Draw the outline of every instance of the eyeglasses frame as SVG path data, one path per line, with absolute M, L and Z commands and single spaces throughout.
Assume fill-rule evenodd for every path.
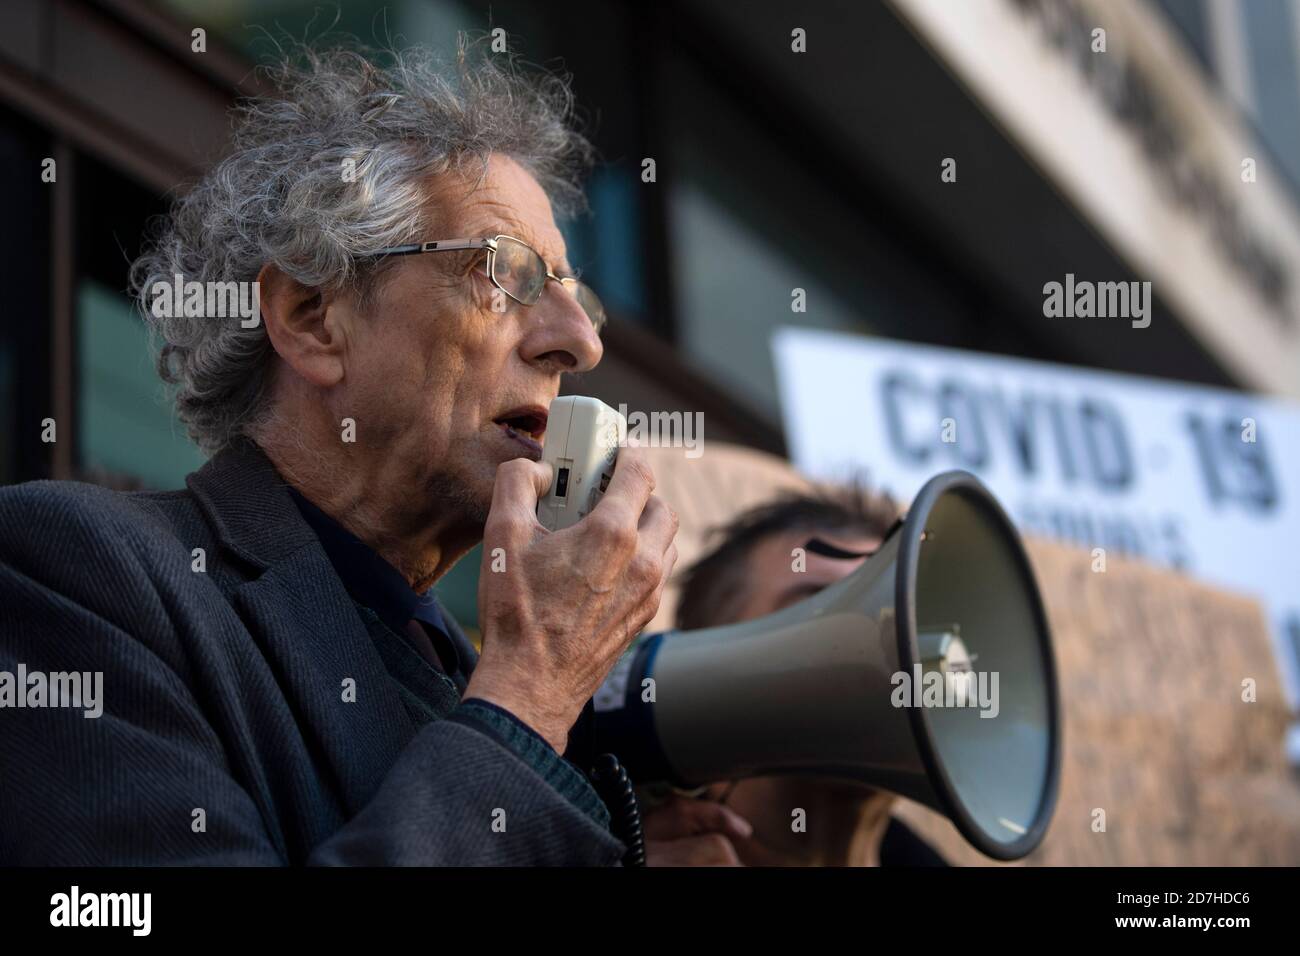
M 488 249 L 487 275 L 492 284 L 506 295 L 522 305 L 530 307 L 540 301 L 541 290 L 535 302 L 527 302 L 506 289 L 495 275 L 495 265 L 499 239 L 507 239 L 516 242 L 528 249 L 542 262 L 547 279 L 557 281 L 577 302 L 577 296 L 566 283 L 571 282 L 586 288 L 599 304 L 599 296 L 576 276 L 559 276 L 551 268 L 550 264 L 530 244 L 519 238 L 505 234 L 499 234 L 493 237 L 472 239 L 466 238 L 431 241 L 390 247 L 371 253 L 369 257 L 418 254 L 441 251 L 461 251 L 475 249 Z M 599 335 L 608 319 L 601 302 L 601 322 L 592 321 Z

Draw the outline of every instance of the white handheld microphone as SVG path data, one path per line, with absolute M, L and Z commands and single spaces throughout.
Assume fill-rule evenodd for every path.
M 562 396 L 553 400 L 549 408 L 543 458 L 553 466 L 552 486 L 539 501 L 537 511 L 539 521 L 550 530 L 557 531 L 575 524 L 589 513 L 603 496 L 613 475 L 620 442 L 626 432 L 626 421 L 620 413 L 597 399 L 584 396 Z

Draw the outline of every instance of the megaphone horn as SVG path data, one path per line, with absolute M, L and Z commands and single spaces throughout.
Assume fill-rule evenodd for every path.
M 854 573 L 814 596 L 763 618 L 695 631 L 672 631 L 646 638 L 618 663 L 595 698 L 597 752 L 613 751 L 637 781 L 665 780 L 684 786 L 770 774 L 818 774 L 850 779 L 912 798 L 948 816 L 972 845 L 993 859 L 1021 858 L 1041 842 L 1054 809 L 1058 786 L 1061 738 L 1057 680 L 1046 614 L 1020 537 L 996 500 L 972 474 L 952 470 L 930 479 L 876 553 Z

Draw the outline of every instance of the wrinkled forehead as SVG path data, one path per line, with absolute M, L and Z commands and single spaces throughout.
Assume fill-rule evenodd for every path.
M 485 167 L 477 163 L 471 163 L 461 170 L 454 170 L 435 178 L 431 186 L 429 200 L 431 219 L 440 224 L 434 228 L 448 233 L 433 238 L 483 238 L 504 234 L 520 239 L 538 251 L 553 268 L 569 266 L 564 238 L 555 221 L 549 197 L 535 177 L 514 159 L 494 153 Z

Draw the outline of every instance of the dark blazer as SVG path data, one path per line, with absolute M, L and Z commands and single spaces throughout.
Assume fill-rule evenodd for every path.
M 37 482 L 0 489 L 0 671 L 103 672 L 103 715 L 90 720 L 78 709 L 0 709 L 0 864 L 481 864 L 614 865 L 625 849 L 590 808 L 594 792 L 564 794 L 462 710 L 471 710 L 444 681 L 413 690 L 393 677 L 390 656 L 403 653 L 390 630 L 352 601 L 272 465 L 255 445 L 240 442 L 188 477 L 186 491 L 122 494 L 75 482 Z M 193 570 L 194 548 L 205 550 L 206 571 Z M 344 701 L 344 681 L 355 680 L 355 702 Z

